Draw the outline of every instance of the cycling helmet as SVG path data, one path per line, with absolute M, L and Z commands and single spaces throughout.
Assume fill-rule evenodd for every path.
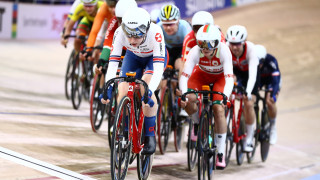
M 198 12 L 193 15 L 192 20 L 191 22 L 192 26 L 197 25 L 203 25 L 210 24 L 214 24 L 214 20 L 212 15 L 208 12 L 204 11 L 200 11 Z
M 122 20 L 122 28 L 127 37 L 136 37 L 140 38 L 144 36 L 147 32 L 150 26 L 151 21 L 149 13 L 144 9 L 142 8 L 134 8 L 132 9 L 131 9 L 124 14 Z
M 196 37 L 197 41 L 197 45 L 201 48 L 215 49 L 219 47 L 220 45 L 221 37 L 221 33 L 219 29 L 215 26 L 211 24 L 209 24 L 202 26 L 198 31 Z
M 266 58 L 267 52 L 266 48 L 262 45 L 258 45 L 260 44 L 256 45 L 255 46 L 256 55 L 257 55 L 259 60 L 264 59 Z
M 90 5 L 88 6 L 92 5 L 93 6 L 97 4 L 98 0 L 81 0 L 82 3 L 86 5 Z
M 159 21 L 160 11 L 161 13 L 160 9 L 154 9 L 150 12 L 151 20 L 152 21 L 157 23 Z
M 242 43 L 246 40 L 247 36 L 247 31 L 245 27 L 240 25 L 234 25 L 230 27 L 229 27 L 227 31 L 227 35 L 226 38 L 228 42 L 233 43 Z
M 115 7 L 116 5 L 119 0 L 106 0 L 107 5 L 110 7 Z
M 161 21 L 166 20 L 176 20 L 180 19 L 180 12 L 178 8 L 174 5 L 165 5 L 163 6 L 162 6 L 160 14 L 160 19 Z
M 127 11 L 131 8 L 136 8 L 138 7 L 136 1 L 134 0 L 119 0 L 115 8 L 115 11 L 116 17 L 122 18 L 126 11 Z

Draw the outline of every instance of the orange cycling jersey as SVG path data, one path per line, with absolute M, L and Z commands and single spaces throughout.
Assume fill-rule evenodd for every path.
M 182 61 L 184 61 L 185 63 L 188 54 L 191 48 L 192 48 L 196 45 L 197 45 L 195 34 L 193 30 L 187 34 L 184 39 L 183 45 L 182 56 Z M 225 42 L 223 43 L 227 42 L 225 41 L 225 37 L 223 33 L 221 31 L 221 42 Z
M 87 47 L 92 47 L 94 46 L 97 35 L 99 32 L 104 20 L 106 19 L 108 22 L 108 23 L 112 22 L 110 20 L 114 15 L 109 10 L 109 8 L 106 2 L 103 2 L 103 3 L 100 8 L 94 20 L 94 22 L 87 42 Z

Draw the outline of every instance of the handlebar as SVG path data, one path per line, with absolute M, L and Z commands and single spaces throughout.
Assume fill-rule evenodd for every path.
M 109 80 L 105 83 L 105 87 L 103 93 L 103 98 L 106 99 L 107 99 L 107 90 L 110 85 L 115 83 L 115 81 L 120 82 L 118 81 L 133 82 L 140 84 L 142 84 L 144 87 L 145 91 L 143 97 L 144 95 L 144 103 L 147 104 L 148 102 L 148 86 L 146 82 L 140 79 L 138 79 L 134 77 L 128 76 L 130 77 L 119 77 L 113 78 Z
M 186 101 L 186 95 L 189 94 L 194 93 L 209 94 L 218 94 L 223 96 L 223 104 L 226 105 L 227 105 L 227 96 L 224 94 L 220 92 L 214 91 L 205 91 L 201 90 L 203 91 L 192 91 L 184 93 L 181 98 L 182 101 Z

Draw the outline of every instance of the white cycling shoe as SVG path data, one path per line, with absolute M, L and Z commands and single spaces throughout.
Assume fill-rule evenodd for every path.
M 179 114 L 179 116 L 188 117 L 189 116 L 185 110 L 183 109 L 182 108 Z
M 273 145 L 276 144 L 277 140 L 277 133 L 275 125 L 274 125 L 272 126 L 271 127 L 270 136 L 269 143 Z

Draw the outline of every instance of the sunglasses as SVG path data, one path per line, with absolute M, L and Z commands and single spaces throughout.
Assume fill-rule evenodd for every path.
M 216 49 L 219 43 L 218 40 L 211 41 L 201 40 L 197 40 L 197 44 L 200 48 L 201 49 L 207 49 L 211 50 Z

